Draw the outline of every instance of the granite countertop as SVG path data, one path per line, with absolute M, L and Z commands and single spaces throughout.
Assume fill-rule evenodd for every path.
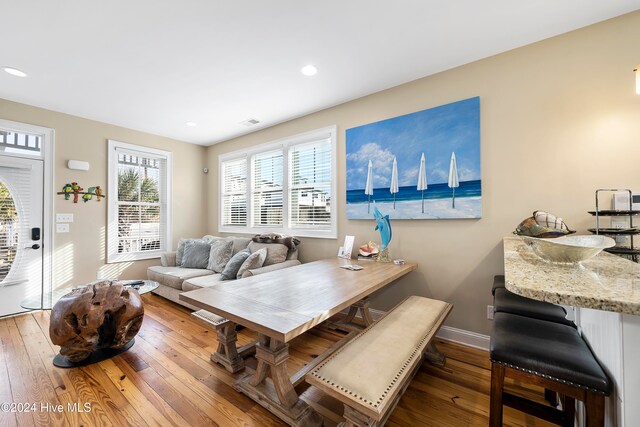
M 505 286 L 508 290 L 522 296 L 553 303 L 636 315 L 640 315 L 640 264 L 628 260 L 618 256 L 603 252 L 590 259 L 577 264 L 556 264 L 545 261 L 537 256 L 519 237 L 504 237 Z

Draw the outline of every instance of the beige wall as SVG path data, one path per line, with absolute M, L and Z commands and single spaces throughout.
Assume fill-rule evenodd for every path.
M 447 324 L 454 327 L 487 334 L 490 326 L 486 318 L 486 305 L 491 302 L 489 289 L 493 275 L 503 272 L 501 238 L 512 231 L 519 222 L 537 209 L 547 210 L 564 218 L 568 225 L 583 234 L 594 223 L 587 211 L 594 208 L 594 191 L 598 188 L 630 188 L 640 191 L 640 96 L 635 95 L 633 70 L 640 61 L 640 11 L 502 54 L 381 92 L 252 134 L 210 147 L 208 154 L 209 175 L 208 230 L 214 234 L 217 229 L 217 156 L 222 153 L 334 124 L 338 125 L 338 190 L 339 240 L 303 239 L 301 254 L 304 261 L 334 256 L 345 234 L 354 234 L 358 244 L 379 238 L 372 221 L 345 219 L 345 129 L 476 96 L 481 99 L 481 157 L 483 200 L 483 219 L 476 220 L 392 220 L 393 238 L 390 248 L 393 257 L 417 261 L 420 269 L 375 295 L 374 307 L 387 309 L 407 295 L 418 294 L 445 300 L 455 305 Z
M 66 182 L 76 181 L 86 189 L 90 186 L 101 185 L 109 198 L 114 196 L 107 184 L 107 138 L 115 140 L 169 151 L 173 153 L 173 226 L 174 246 L 179 236 L 202 236 L 206 228 L 205 205 L 203 201 L 206 187 L 206 179 L 202 171 L 206 148 L 141 132 L 0 99 L 0 118 L 52 128 L 55 132 L 55 190 L 59 191 Z M 68 234 L 54 234 L 54 287 L 81 284 L 96 279 L 98 272 L 104 277 L 119 277 L 125 279 L 146 278 L 146 266 L 159 264 L 159 259 L 111 264 L 105 264 L 107 204 L 104 200 L 99 203 L 93 200 L 85 203 L 81 201 L 77 204 L 64 200 L 63 195 L 55 195 L 54 213 L 74 213 L 74 219 Z M 69 159 L 84 160 L 90 163 L 90 171 L 69 170 L 66 164 Z

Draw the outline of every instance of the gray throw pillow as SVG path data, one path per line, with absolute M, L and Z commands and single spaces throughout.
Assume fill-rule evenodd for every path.
M 176 266 L 182 266 L 182 259 L 184 251 L 184 246 L 186 242 L 191 241 L 200 241 L 203 239 L 193 238 L 180 238 L 178 244 L 176 254 Z
M 248 248 L 237 253 L 229 260 L 221 274 L 221 280 L 232 280 L 236 279 L 238 271 L 244 262 L 250 255 Z
M 237 276 L 238 279 L 242 278 L 245 271 L 255 269 L 262 267 L 265 261 L 267 254 L 267 248 L 262 248 L 251 254 L 244 262 L 238 271 Z
M 279 243 L 261 243 L 252 241 L 248 246 L 248 249 L 253 253 L 261 249 L 266 248 L 267 254 L 264 262 L 264 266 L 266 266 L 284 262 L 286 260 L 289 249 L 284 245 Z
M 231 258 L 233 254 L 233 242 L 229 240 L 215 240 L 211 242 L 211 247 L 209 255 L 209 260 L 208 264 L 207 269 L 211 270 L 217 273 L 221 273 Z
M 198 240 L 191 240 L 186 242 L 185 241 L 181 262 L 182 260 L 182 268 L 191 268 L 206 269 L 208 265 L 211 246 L 209 242 Z

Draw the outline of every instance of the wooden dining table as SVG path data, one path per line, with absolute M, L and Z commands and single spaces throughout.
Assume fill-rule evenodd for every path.
M 339 258 L 322 260 L 246 278 L 240 282 L 224 281 L 211 287 L 186 292 L 180 295 L 180 299 L 190 304 L 222 316 L 230 321 L 258 332 L 259 338 L 255 350 L 255 356 L 258 362 L 256 372 L 246 372 L 236 380 L 234 388 L 250 397 L 291 426 L 322 426 L 322 417 L 297 395 L 294 386 L 304 380 L 304 375 L 324 359 L 322 354 L 292 377 L 288 375 L 286 364 L 289 357 L 288 342 L 345 309 L 350 308 L 348 318 L 361 311 L 365 324 L 372 322 L 368 312 L 368 296 L 417 268 L 416 263 L 406 263 L 401 265 L 368 261 L 360 263 L 363 268 L 357 272 L 342 267 L 356 262 Z M 217 354 L 217 358 L 240 357 L 238 353 Z M 225 366 L 240 366 L 233 360 L 227 360 Z M 224 343 L 226 349 L 235 335 Z

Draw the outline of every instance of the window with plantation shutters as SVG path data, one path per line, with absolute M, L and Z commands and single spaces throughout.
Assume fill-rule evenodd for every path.
M 160 257 L 161 252 L 169 250 L 170 199 L 169 188 L 171 153 L 109 140 L 109 182 L 111 190 L 109 195 L 108 262 L 113 262 Z
M 252 169 L 252 189 L 251 193 L 252 223 L 253 227 L 275 227 L 280 228 L 283 223 L 283 153 L 281 149 L 276 151 L 255 154 L 251 159 Z
M 332 224 L 331 208 L 332 200 L 332 176 L 333 172 L 331 139 L 327 138 L 315 141 L 295 145 L 289 148 L 290 175 L 289 198 L 289 219 L 291 228 L 301 228 L 330 229 Z
M 252 147 L 246 150 L 221 155 L 219 160 L 220 172 L 220 214 L 219 231 L 228 232 L 262 233 L 271 231 L 298 236 L 335 238 L 337 234 L 337 224 L 335 196 L 336 188 L 336 127 L 331 127 Z
M 222 225 L 226 227 L 243 226 L 247 226 L 247 161 L 245 157 L 241 157 L 243 158 L 231 160 L 221 163 L 222 179 L 222 199 L 221 203 L 222 207 Z

